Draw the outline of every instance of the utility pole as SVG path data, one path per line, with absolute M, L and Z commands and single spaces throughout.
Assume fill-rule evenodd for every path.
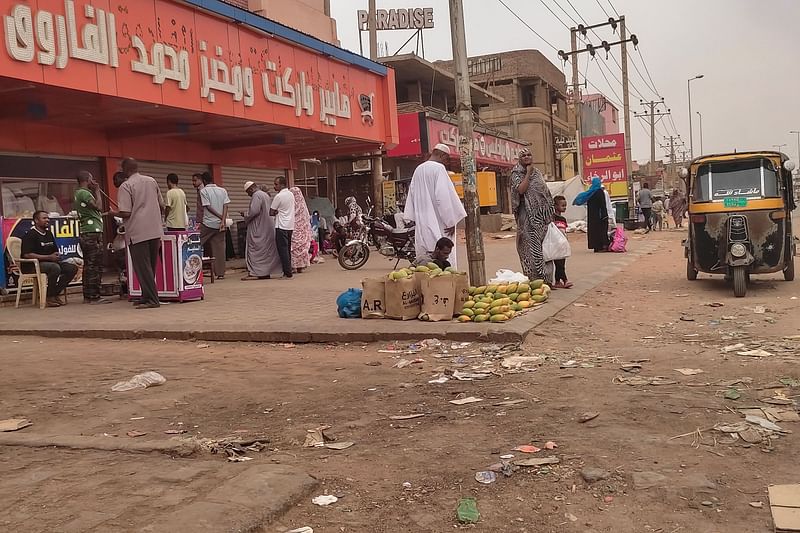
M 627 36 L 624 16 L 620 16 L 619 19 L 609 18 L 607 22 L 588 26 L 581 24 L 576 28 L 572 28 L 572 49 L 569 53 L 562 50 L 558 50 L 558 55 L 564 62 L 572 57 L 573 75 L 573 84 L 577 86 L 577 56 L 582 53 L 587 52 L 594 56 L 599 48 L 605 49 L 606 53 L 610 52 L 612 46 L 621 45 L 623 98 L 625 133 L 625 153 L 626 171 L 628 183 L 628 192 L 629 212 L 631 212 L 634 205 L 633 190 L 633 183 L 631 173 L 632 159 L 631 150 L 629 90 L 627 55 L 626 42 L 631 42 L 635 46 L 639 44 L 636 35 Z M 584 49 L 576 50 L 576 36 L 579 31 L 585 38 L 588 30 L 606 26 L 611 26 L 615 31 L 618 24 L 620 28 L 620 40 L 612 43 L 603 40 L 598 48 L 588 43 Z M 576 142 L 580 148 L 581 142 L 580 137 L 581 133 L 578 129 Z M 575 107 L 577 112 L 580 107 Z
M 634 210 L 635 204 L 633 182 L 631 171 L 632 166 L 631 133 L 629 93 L 628 61 L 627 52 L 627 34 L 624 15 L 619 17 L 620 29 L 621 53 L 622 83 L 623 87 L 624 124 L 625 130 L 625 151 L 626 171 L 628 179 L 628 206 L 629 218 L 634 218 L 631 214 Z M 632 34 L 631 39 L 635 47 L 638 43 L 636 37 Z
M 648 172 L 650 176 L 655 176 L 656 169 L 655 158 L 656 145 L 655 132 L 655 127 L 658 122 L 670 114 L 670 110 L 668 108 L 666 112 L 657 111 L 657 106 L 664 103 L 663 97 L 660 101 L 652 101 L 648 102 L 640 101 L 643 106 L 650 109 L 649 113 L 635 114 L 636 118 L 649 118 L 650 127 L 651 149 L 651 157 Z
M 459 133 L 459 152 L 461 163 L 464 200 L 466 215 L 466 239 L 470 281 L 473 286 L 484 285 L 486 281 L 484 248 L 480 225 L 480 215 L 478 197 L 476 187 L 476 172 L 473 142 L 473 113 L 468 73 L 468 65 L 462 0 L 449 0 L 452 45 L 454 64 Z
M 575 118 L 575 132 L 578 174 L 585 180 L 583 164 L 582 143 L 581 141 L 582 137 L 582 120 L 581 122 L 582 106 L 581 96 L 578 73 L 577 32 L 576 28 L 571 28 L 571 47 L 572 69 L 573 107 Z
M 378 59 L 377 25 L 377 15 L 376 0 L 369 0 L 368 5 L 368 17 L 369 15 L 368 23 L 369 43 L 370 59 L 374 61 Z

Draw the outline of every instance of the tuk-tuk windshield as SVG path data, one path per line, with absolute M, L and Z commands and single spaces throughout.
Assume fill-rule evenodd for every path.
M 698 169 L 693 189 L 693 202 L 723 201 L 727 198 L 755 198 L 780 197 L 780 193 L 778 173 L 770 159 L 750 159 L 748 160 L 713 162 L 701 165 Z

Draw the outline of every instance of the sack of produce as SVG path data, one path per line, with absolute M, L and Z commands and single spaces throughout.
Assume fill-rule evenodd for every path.
M 362 280 L 361 318 L 368 319 L 384 318 L 386 310 L 385 303 L 385 292 L 386 278 L 368 278 Z
M 456 301 L 455 292 L 455 276 L 451 275 L 441 276 L 433 276 L 422 275 L 420 288 L 422 301 L 421 308 L 420 319 L 431 321 L 452 320 Z
M 385 317 L 388 318 L 402 320 L 412 320 L 418 317 L 420 310 L 420 280 L 410 272 L 402 270 L 400 271 L 392 272 L 385 284 Z

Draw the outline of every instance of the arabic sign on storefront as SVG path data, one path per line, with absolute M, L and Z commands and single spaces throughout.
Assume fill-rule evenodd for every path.
M 510 167 L 515 164 L 520 150 L 526 146 L 523 144 L 474 131 L 473 136 L 473 143 L 476 163 L 505 167 Z M 457 159 L 459 134 L 457 126 L 437 120 L 428 118 L 428 138 L 429 150 L 439 143 L 447 145 L 453 149 L 454 159 Z
M 626 167 L 624 134 L 607 135 L 586 137 L 582 138 L 582 154 L 584 166 L 585 181 L 589 182 L 592 177 L 599 176 L 608 189 L 611 196 L 620 196 L 627 193 L 627 171 Z
M 375 112 L 375 104 L 383 107 L 388 100 L 388 80 L 380 75 L 346 65 L 301 47 L 267 36 L 240 24 L 233 24 L 170 0 L 30 0 L 11 5 L 3 14 L 2 30 L 6 53 L 0 53 L 0 75 L 50 85 L 187 109 L 377 141 L 385 140 L 387 113 Z

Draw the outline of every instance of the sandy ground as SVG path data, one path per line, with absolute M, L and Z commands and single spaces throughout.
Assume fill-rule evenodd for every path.
M 320 480 L 319 494 L 334 494 L 340 501 L 323 508 L 304 500 L 262 531 L 271 533 L 309 525 L 317 532 L 442 532 L 456 527 L 455 509 L 461 497 L 475 497 L 482 517 L 475 530 L 498 532 L 766 532 L 772 530 L 766 487 L 771 484 L 795 482 L 800 474 L 798 423 L 776 422 L 789 431 L 751 445 L 709 428 L 717 424 L 742 422 L 737 406 L 795 408 L 762 402 L 771 397 L 791 404 L 800 391 L 779 379 L 799 379 L 800 340 L 784 338 L 800 334 L 795 296 L 800 296 L 800 286 L 774 278 L 756 280 L 745 299 L 736 299 L 721 278 L 686 282 L 679 233 L 649 234 L 648 238 L 664 241 L 658 252 L 645 256 L 539 327 L 520 349 L 486 346 L 412 346 L 414 353 L 390 353 L 409 349 L 409 343 L 362 345 L 275 345 L 141 341 L 64 340 L 27 337 L 3 338 L 0 418 L 21 416 L 35 423 L 23 431 L 41 434 L 126 436 L 129 431 L 148 433 L 136 439 L 169 439 L 168 430 L 187 430 L 181 437 L 265 436 L 270 448 L 249 454 L 255 462 L 264 461 L 297 466 Z M 124 479 L 96 481 L 84 458 L 98 453 L 111 472 L 117 463 L 121 473 L 163 470 L 163 457 L 1 446 L 0 524 L 18 531 L 53 531 L 98 500 L 128 495 Z M 555 456 L 558 464 L 519 469 L 484 486 L 474 476 L 507 454 L 517 459 Z M 145 370 L 157 370 L 169 380 L 162 387 L 112 394 L 113 383 Z M 302 447 L 308 429 L 330 424 L 329 437 L 356 444 L 345 450 Z M 454 370 L 491 373 L 486 379 L 430 384 L 429 379 Z M 511 373 L 500 361 L 512 355 L 528 357 L 521 372 Z M 550 440 L 559 447 L 528 454 L 512 449 L 531 444 L 542 448 Z M 216 455 L 178 461 L 218 460 L 220 469 L 242 468 Z M 588 484 L 580 473 L 588 467 L 602 470 L 602 479 Z M 166 510 L 142 506 L 136 512 L 154 521 Z M 61 488 L 71 497 L 59 507 L 46 506 Z M 628 384 L 619 380 L 659 377 L 664 384 Z M 47 507 L 34 523 L 19 513 Z M 759 358 L 736 353 L 760 348 L 772 355 Z M 483 401 L 457 406 L 449 401 L 472 396 Z M 52 473 L 44 481 L 30 474 L 46 466 Z M 396 362 L 418 358 L 425 361 L 394 369 Z M 723 398 L 732 387 L 740 393 L 738 401 Z M 701 369 L 702 373 L 685 376 L 677 368 Z M 721 348 L 739 343 L 746 345 L 727 354 Z M 413 414 L 425 416 L 400 421 L 390 417 Z M 584 424 L 579 419 L 590 411 L 598 416 Z

